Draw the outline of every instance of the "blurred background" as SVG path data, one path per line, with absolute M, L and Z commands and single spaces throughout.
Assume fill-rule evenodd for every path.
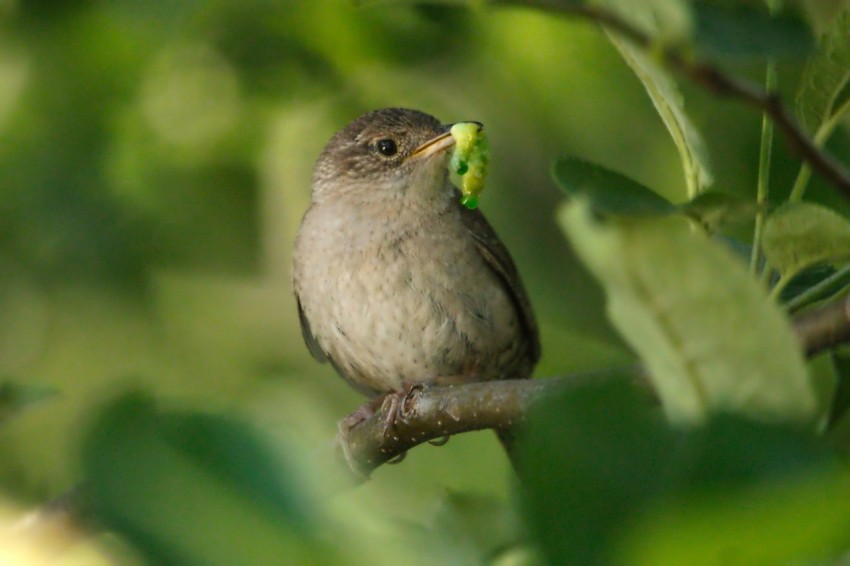
M 33 2 L 0 0 L 0 383 L 19 398 L 34 399 L 0 425 L 0 499 L 22 509 L 63 493 L 82 477 L 81 445 L 103 403 L 126 391 L 144 391 L 168 407 L 234 415 L 256 427 L 309 477 L 311 452 L 330 445 L 339 419 L 364 401 L 327 367 L 315 363 L 302 342 L 289 280 L 293 237 L 308 202 L 312 162 L 332 134 L 364 111 L 401 105 L 426 111 L 446 122 L 477 120 L 485 123 L 492 148 L 492 167 L 481 206 L 513 254 L 528 287 L 542 327 L 544 357 L 535 375 L 543 377 L 629 364 L 632 358 L 604 321 L 602 294 L 576 262 L 553 217 L 562 198 L 548 174 L 554 158 L 574 155 L 632 176 L 675 202 L 686 194 L 676 149 L 642 87 L 601 32 L 590 24 L 517 9 L 441 4 L 419 5 L 395 2 L 220 0 Z M 447 494 L 460 492 L 507 500 L 512 475 L 492 434 L 461 435 L 441 448 L 425 446 L 413 451 L 402 465 L 381 467 L 369 483 L 334 497 L 338 522 L 349 513 L 381 512 L 375 523 L 427 525 Z M 689 115 L 705 136 L 714 166 L 715 188 L 748 196 L 754 193 L 761 117 L 756 112 L 683 86 Z M 799 166 L 778 146 L 774 171 L 778 193 L 787 191 Z M 733 61 L 733 70 L 760 80 L 761 68 Z M 794 66 L 780 69 L 780 85 L 793 87 Z

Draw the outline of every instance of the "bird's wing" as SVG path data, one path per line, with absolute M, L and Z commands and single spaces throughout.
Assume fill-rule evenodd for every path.
M 537 323 L 529 300 L 516 267 L 508 251 L 479 209 L 469 209 L 459 204 L 463 222 L 476 244 L 479 252 L 491 269 L 500 277 L 517 309 L 520 321 L 524 328 L 529 344 L 529 353 L 532 364 L 538 362 L 541 351 Z
M 309 350 L 315 359 L 321 362 L 325 362 L 329 360 L 326 352 L 321 347 L 313 334 L 308 321 L 305 315 L 299 298 L 296 293 L 296 300 L 302 336 Z

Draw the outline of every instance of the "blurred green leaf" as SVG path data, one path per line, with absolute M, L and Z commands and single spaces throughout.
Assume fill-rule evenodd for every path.
M 559 187 L 571 197 L 582 195 L 590 199 L 594 211 L 605 214 L 624 215 L 661 215 L 675 212 L 675 207 L 669 201 L 638 182 L 606 168 L 575 158 L 561 158 L 554 163 L 552 175 Z
M 786 280 L 809 266 L 821 263 L 834 263 L 850 260 L 850 222 L 828 208 L 812 203 L 795 202 L 786 204 L 774 211 L 767 219 L 764 230 L 763 243 L 764 254 L 769 264 L 779 272 Z
M 823 35 L 835 19 L 842 9 L 848 5 L 847 0 L 799 0 L 793 4 L 803 7 L 813 29 L 818 36 Z M 779 0 L 767 0 L 772 3 L 776 3 Z
M 751 199 L 746 199 L 727 193 L 716 191 L 708 191 L 700 194 L 695 198 L 679 206 L 679 211 L 703 225 L 710 232 L 715 232 L 725 226 L 746 222 L 752 220 L 758 210 L 757 204 Z
M 826 34 L 819 41 L 816 53 L 808 60 L 802 75 L 796 98 L 796 110 L 801 123 L 820 143 L 824 142 L 838 122 L 839 117 L 850 109 L 850 89 L 847 88 L 850 81 L 850 4 L 836 17 Z
M 560 221 L 578 254 L 606 290 L 609 319 L 642 358 L 669 417 L 676 422 L 701 422 L 714 411 L 728 411 L 769 420 L 814 422 L 817 410 L 816 396 L 805 367 L 798 342 L 782 312 L 766 296 L 730 251 L 689 226 L 688 221 L 675 217 L 653 218 L 612 218 L 604 223 L 593 217 L 588 201 L 577 200 L 561 208 Z M 746 328 L 747 332 L 729 332 L 737 328 Z
M 833 463 L 833 458 L 822 441 L 810 431 L 801 429 L 794 424 L 788 425 L 765 423 L 726 413 L 721 413 L 713 417 L 705 426 L 688 430 L 678 447 L 675 459 L 674 471 L 668 479 L 671 490 L 684 496 L 699 496 L 708 493 L 729 493 L 740 487 L 778 480 L 787 476 L 802 474 L 827 463 Z
M 467 548 L 476 559 L 483 562 L 493 559 L 519 546 L 523 541 L 523 528 L 515 510 L 503 500 L 494 497 L 470 493 L 450 492 L 442 499 L 433 521 L 433 528 L 435 536 L 458 549 Z
M 742 2 L 735 0 L 698 0 L 693 3 L 695 21 L 694 42 L 698 53 L 708 58 L 745 57 L 803 58 L 811 51 L 814 43 L 807 24 L 799 15 L 789 9 L 773 16 L 764 4 L 757 2 Z
M 657 566 L 670 565 L 763 564 L 830 563 L 841 555 L 848 540 L 847 525 L 850 520 L 850 510 L 846 504 L 850 491 L 850 480 L 843 474 L 825 473 L 793 482 L 780 482 L 726 494 L 689 498 L 670 503 L 651 513 L 633 532 L 623 559 L 624 564 Z
M 694 50 L 705 58 L 728 57 L 784 57 L 803 58 L 812 50 L 813 42 L 809 28 L 803 18 L 795 11 L 789 9 L 775 16 L 771 15 L 767 8 L 759 3 L 730 0 L 649 0 L 638 2 L 627 0 L 568 0 L 553 5 L 567 7 L 584 5 L 613 13 L 648 36 L 656 47 L 673 46 L 688 52 Z M 552 2 L 515 2 L 516 4 L 550 6 Z
M 609 38 L 641 81 L 673 139 L 678 151 L 685 177 L 688 195 L 692 198 L 713 182 L 708 153 L 703 138 L 685 113 L 683 99 L 677 85 L 667 71 L 643 50 L 622 39 L 614 33 L 608 33 Z
M 631 0 L 589 0 L 584 3 L 610 10 L 641 30 L 661 44 L 667 45 L 688 43 L 692 33 L 693 17 L 690 2 L 677 0 L 645 0 L 638 2 Z
M 425 4 L 420 2 L 301 2 L 297 11 L 282 5 L 276 17 L 288 23 L 284 36 L 297 38 L 298 42 L 333 65 L 337 73 L 350 76 L 359 72 L 359 64 L 366 61 L 378 59 L 387 64 L 405 65 L 417 60 L 463 48 L 463 41 L 469 37 L 469 11 L 465 6 L 444 2 Z M 281 36 L 279 27 L 275 27 L 276 34 Z
M 305 494 L 293 475 L 282 466 L 247 425 L 219 415 L 160 411 L 148 397 L 130 393 L 105 407 L 85 441 L 83 460 L 95 518 L 131 541 L 155 563 L 182 564 L 213 564 L 330 563 L 329 554 L 320 550 L 309 530 L 310 523 Z
M 677 448 L 667 494 L 645 508 L 621 542 L 619 556 L 623 564 L 776 564 L 803 563 L 836 556 L 848 540 L 847 527 L 850 511 L 844 503 L 850 491 L 850 478 L 836 466 L 832 458 L 815 438 L 791 429 L 720 416 L 703 428 L 687 433 Z
M 735 563 L 739 544 L 745 554 L 760 550 L 777 559 L 755 563 L 785 563 L 791 559 L 822 556 L 850 511 L 837 512 L 839 504 L 831 505 L 831 514 L 823 524 L 816 519 L 820 500 L 814 490 L 799 490 L 801 485 L 826 488 L 832 497 L 845 492 L 834 488 L 837 477 L 823 475 L 833 470 L 832 458 L 813 436 L 795 429 L 751 421 L 727 415 L 716 415 L 700 429 L 672 430 L 645 394 L 639 392 L 625 380 L 608 379 L 566 390 L 559 396 L 542 401 L 531 413 L 519 453 L 521 509 L 550 564 L 650 564 Z M 788 540 L 769 549 L 758 547 L 778 534 L 746 520 L 750 515 L 781 531 Z M 813 518 L 803 527 L 791 517 L 800 512 Z M 753 541 L 742 540 L 751 529 L 757 531 Z M 726 560 L 715 560 L 719 548 Z M 760 501 L 763 493 L 772 497 L 768 502 Z M 741 506 L 742 497 L 752 505 Z
M 52 387 L 28 384 L 23 384 L 7 380 L 0 382 L 0 424 L 14 416 L 22 410 L 34 404 L 53 398 L 59 394 L 59 391 Z
M 829 417 L 829 426 L 832 427 L 845 416 L 850 405 L 850 353 L 842 350 L 836 350 L 831 353 L 832 362 L 837 378 L 837 382 Z
M 631 0 L 565 0 L 558 2 L 542 0 L 531 1 L 513 0 L 502 0 L 496 4 L 512 4 L 523 7 L 550 9 L 554 12 L 561 9 L 567 12 L 571 9 L 584 7 L 592 10 L 597 9 L 614 15 L 661 45 L 676 45 L 689 44 L 692 31 L 692 12 L 690 3 L 679 0 L 642 0 L 638 2 Z
M 523 481 L 520 487 L 522 509 L 531 528 L 550 564 L 602 564 L 618 535 L 645 501 L 663 492 L 676 437 L 675 433 L 665 425 L 662 415 L 624 380 L 608 379 L 565 391 L 562 395 L 543 400 L 532 412 L 522 441 L 518 443 L 518 472 Z

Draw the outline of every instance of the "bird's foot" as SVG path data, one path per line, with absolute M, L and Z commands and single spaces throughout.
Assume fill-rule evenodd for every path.
M 384 397 L 381 406 L 381 413 L 384 417 L 387 430 L 393 428 L 397 422 L 406 423 L 410 414 L 410 405 L 415 398 L 425 387 L 422 383 L 406 383 L 402 382 L 402 390 L 389 393 Z
M 363 422 L 373 417 L 385 401 L 386 395 L 383 395 L 370 399 L 342 419 L 338 423 L 338 430 L 343 436 L 347 436 L 351 429 Z

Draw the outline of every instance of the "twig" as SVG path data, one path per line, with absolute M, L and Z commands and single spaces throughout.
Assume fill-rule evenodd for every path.
M 771 163 L 773 140 L 773 124 L 768 115 L 763 112 L 758 174 L 756 202 L 758 209 L 756 213 L 752 248 L 750 260 L 750 271 L 753 276 L 758 276 L 761 269 L 766 269 L 762 266 L 761 250 L 764 230 L 767 213 L 766 211 L 769 193 Z M 767 92 L 775 89 L 777 81 L 776 63 L 773 59 L 767 63 L 765 86 Z
M 719 96 L 726 96 L 737 99 L 766 113 L 783 133 L 792 151 L 796 153 L 816 171 L 839 190 L 846 198 L 850 198 L 850 176 L 840 163 L 816 145 L 791 115 L 777 95 L 762 89 L 754 83 L 725 74 L 718 68 L 709 64 L 694 61 L 672 48 L 656 49 L 664 64 L 705 89 Z M 626 38 L 642 48 L 648 49 L 655 46 L 654 41 L 649 35 L 614 13 L 598 7 L 546 0 L 492 0 L 492 4 L 525 6 L 583 18 L 594 21 L 606 28 Z
M 346 435 L 340 434 L 338 438 L 340 448 L 350 468 L 363 478 L 367 478 L 374 469 L 421 443 L 460 433 L 491 428 L 496 429 L 505 428 L 523 420 L 532 402 L 546 392 L 566 385 L 561 380 L 508 380 L 504 381 L 425 388 L 416 392 L 406 400 L 405 415 L 389 428 L 383 415 L 378 414 L 352 428 Z
M 635 377 L 637 367 L 626 370 L 582 373 L 569 376 L 530 380 L 509 380 L 425 388 L 416 392 L 407 399 L 403 417 L 388 428 L 384 415 L 378 414 L 356 425 L 346 434 L 341 434 L 337 437 L 339 452 L 353 472 L 361 479 L 366 479 L 375 468 L 402 455 L 408 450 L 422 443 L 465 432 L 487 429 L 508 430 L 524 421 L 531 406 L 540 398 L 553 395 L 567 388 L 579 386 L 614 374 Z
M 841 344 L 850 342 L 850 296 L 845 296 L 840 299 L 812 309 L 801 312 L 793 318 L 795 331 L 805 349 L 807 356 L 812 356 Z
M 828 298 L 832 294 L 836 293 L 843 286 L 847 284 L 848 277 L 850 277 L 850 266 L 845 266 L 818 283 L 808 288 L 796 296 L 789 300 L 785 306 L 788 312 L 792 314 L 807 306 L 811 303 Z

